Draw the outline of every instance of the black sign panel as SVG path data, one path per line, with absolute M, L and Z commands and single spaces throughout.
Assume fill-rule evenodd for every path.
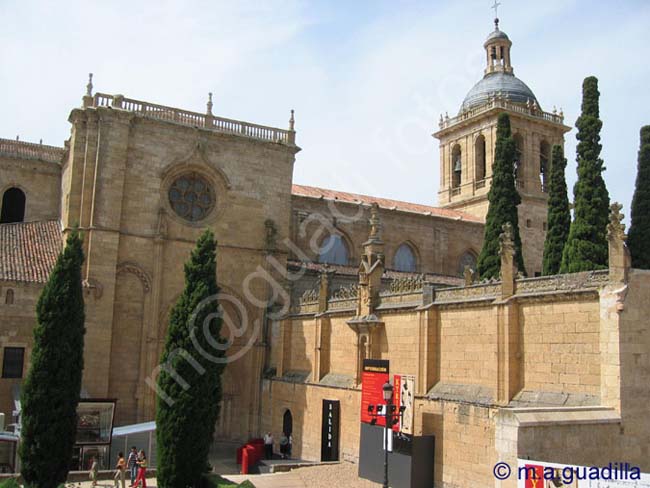
M 322 419 L 322 432 L 321 455 L 321 461 L 339 461 L 339 443 L 340 421 L 340 402 L 337 400 L 323 400 Z

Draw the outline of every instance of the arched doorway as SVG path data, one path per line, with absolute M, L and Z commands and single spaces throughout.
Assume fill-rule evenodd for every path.
M 292 435 L 293 427 L 293 420 L 291 411 L 288 409 L 284 412 L 283 419 L 283 431 L 287 436 L 291 436 Z
M 0 218 L 0 223 L 8 223 L 23 222 L 25 214 L 26 198 L 25 194 L 21 189 L 14 187 L 5 190 L 2 199 L 2 206 Z

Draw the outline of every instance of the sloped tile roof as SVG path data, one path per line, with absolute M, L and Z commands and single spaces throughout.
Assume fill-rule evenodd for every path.
M 294 184 L 292 187 L 292 194 L 296 196 L 302 196 L 320 199 L 321 198 L 357 204 L 368 204 L 377 203 L 381 208 L 388 209 L 394 209 L 400 211 L 466 221 L 482 223 L 481 219 L 475 216 L 459 211 L 406 202 L 383 198 L 314 187 Z
M 45 283 L 51 271 L 62 248 L 62 239 L 61 228 L 58 220 L 49 221 L 0 224 L 0 281 L 13 281 L 37 283 Z

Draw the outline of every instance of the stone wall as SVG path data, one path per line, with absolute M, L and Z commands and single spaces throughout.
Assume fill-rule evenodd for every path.
M 14 409 L 13 398 L 13 389 L 21 385 L 29 368 L 31 352 L 33 345 L 33 328 L 36 323 L 35 312 L 36 304 L 43 288 L 43 284 L 32 284 L 12 282 L 0 282 L 0 360 L 3 360 L 4 347 L 24 347 L 25 351 L 22 378 L 16 379 L 0 379 L 0 412 L 4 413 L 6 425 L 12 423 L 12 413 Z M 13 299 L 7 300 L 8 293 Z
M 341 458 L 355 460 L 358 456 L 360 381 L 345 384 L 343 376 L 358 372 L 362 357 L 390 359 L 391 373 L 416 375 L 415 433 L 436 436 L 435 482 L 442 487 L 489 486 L 495 484 L 492 468 L 497 461 L 507 461 L 515 468 L 518 458 L 583 465 L 625 461 L 649 471 L 647 409 L 650 366 L 650 331 L 644 319 L 650 311 L 643 299 L 650 289 L 650 271 L 631 270 L 623 283 L 616 271 L 622 257 L 611 255 L 612 270 L 478 284 L 454 288 L 432 289 L 424 282 L 420 291 L 381 291 L 368 318 L 354 316 L 364 305 L 360 302 L 357 308 L 335 309 L 339 301 L 331 297 L 324 306 L 318 302 L 302 304 L 279 326 L 285 333 L 272 336 L 271 351 L 282 349 L 287 362 L 313 369 L 301 377 L 271 376 L 262 395 L 264 430 L 281 433 L 283 412 L 289 407 L 294 413 L 294 443 L 301 458 L 320 460 L 321 423 L 321 400 L 341 400 Z M 340 374 L 336 379 L 318 369 L 325 364 Z M 296 351 L 295 347 L 314 347 L 314 352 Z M 514 478 L 500 485 L 516 487 Z
M 394 269 L 393 261 L 398 248 L 401 244 L 407 243 L 414 252 L 418 266 L 417 271 L 457 276 L 461 274 L 459 260 L 467 251 L 477 257 L 482 247 L 483 231 L 483 223 L 466 220 L 423 215 L 396 210 L 381 209 L 379 210 L 383 228 L 383 235 L 387 269 Z M 292 199 L 292 208 L 294 223 L 292 238 L 306 258 L 317 262 L 320 243 L 331 232 L 341 233 L 350 249 L 349 265 L 357 266 L 362 249 L 362 245 L 368 237 L 370 208 L 364 206 L 294 195 Z M 291 258 L 301 258 L 294 253 Z M 301 228 L 306 231 L 301 235 Z
M 58 219 L 60 214 L 59 208 L 61 187 L 61 168 L 58 163 L 36 159 L 22 159 L 16 156 L 11 156 L 0 154 L 0 207 L 2 197 L 7 189 L 14 187 L 21 189 L 25 194 L 26 200 L 24 221 L 28 222 L 33 221 Z

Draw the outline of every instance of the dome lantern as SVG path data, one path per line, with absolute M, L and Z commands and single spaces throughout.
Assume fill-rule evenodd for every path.
M 495 18 L 495 29 L 488 37 L 484 44 L 486 52 L 486 57 L 487 65 L 485 70 L 485 74 L 499 72 L 513 74 L 513 69 L 511 64 L 510 51 L 512 43 L 504 32 L 499 29 L 499 19 Z

